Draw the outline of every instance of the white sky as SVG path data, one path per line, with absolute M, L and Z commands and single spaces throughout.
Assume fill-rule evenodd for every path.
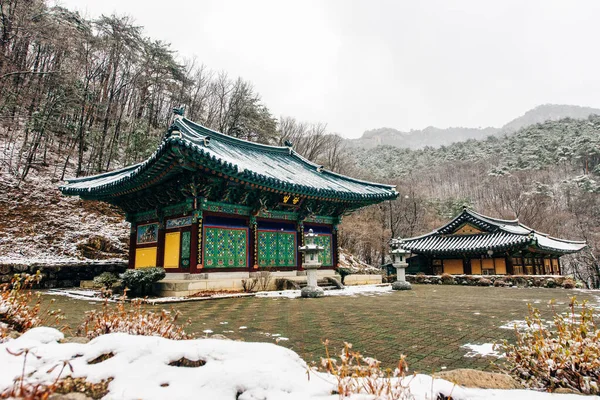
M 508 0 L 430 0 L 398 1 L 300 0 L 172 0 L 168 2 L 152 0 L 60 0 L 61 4 L 91 17 L 114 13 L 131 15 L 150 37 L 170 42 L 182 57 L 196 57 L 208 67 L 250 80 L 275 116 L 288 115 L 304 121 L 327 123 L 330 131 L 357 138 L 367 129 L 391 127 L 401 130 L 419 129 L 431 125 L 442 128 L 452 126 L 500 126 L 539 104 L 554 103 L 600 107 L 600 54 L 597 47 L 600 34 L 600 1 Z

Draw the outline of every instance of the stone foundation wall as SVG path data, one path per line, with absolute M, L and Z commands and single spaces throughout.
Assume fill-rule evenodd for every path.
M 441 284 L 471 286 L 494 286 L 498 287 L 505 286 L 542 287 L 548 288 L 561 287 L 570 288 L 579 287 L 583 287 L 580 282 L 575 282 L 571 277 L 556 275 L 451 275 L 447 274 L 441 275 L 425 275 L 419 274 L 417 275 L 406 275 L 406 281 L 416 284 Z
M 0 265 L 0 283 L 5 283 L 10 282 L 14 275 L 25 273 L 34 274 L 39 270 L 42 275 L 42 280 L 39 286 L 41 288 L 59 288 L 78 287 L 81 280 L 91 280 L 96 276 L 104 272 L 112 272 L 118 274 L 124 272 L 127 268 L 126 262 L 97 262 L 95 263 L 87 263 L 55 264 L 51 265 L 37 264 L 26 265 L 18 264 L 4 264 Z
M 380 284 L 382 283 L 382 276 L 377 274 L 378 275 L 372 274 L 353 274 L 345 276 L 344 281 L 344 285 L 350 286 L 357 285 Z

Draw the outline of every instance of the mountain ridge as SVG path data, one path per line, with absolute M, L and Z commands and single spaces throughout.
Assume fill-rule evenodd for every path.
M 511 120 L 500 127 L 471 128 L 465 127 L 459 127 L 439 128 L 431 126 L 421 129 L 404 132 L 393 128 L 385 127 L 368 130 L 358 139 L 348 139 L 344 141 L 349 148 L 374 148 L 380 145 L 387 145 L 402 148 L 418 149 L 426 147 L 439 147 L 449 145 L 453 143 L 472 139 L 481 140 L 491 136 L 500 136 L 514 133 L 520 129 L 529 126 L 548 121 L 554 121 L 566 118 L 583 119 L 594 114 L 600 115 L 600 109 L 582 106 L 558 104 L 542 104 L 527 111 L 522 115 Z

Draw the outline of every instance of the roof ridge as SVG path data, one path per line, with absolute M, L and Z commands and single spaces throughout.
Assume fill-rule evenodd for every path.
M 473 216 L 485 219 L 492 222 L 497 223 L 519 223 L 519 219 L 508 220 L 492 217 L 479 213 L 469 208 L 465 208 L 464 212 L 465 211 Z
M 174 123 L 181 123 L 185 125 L 191 125 L 192 130 L 196 133 L 200 133 L 194 127 L 200 130 L 205 131 L 209 134 L 214 134 L 220 140 L 251 148 L 255 148 L 263 150 L 267 150 L 281 152 L 289 152 L 290 147 L 282 146 L 277 146 L 264 144 L 250 141 L 234 137 L 212 129 L 206 127 L 188 119 L 184 117 L 176 119 Z

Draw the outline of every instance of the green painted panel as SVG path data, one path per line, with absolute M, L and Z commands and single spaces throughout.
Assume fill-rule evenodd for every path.
M 296 234 L 292 232 L 264 231 L 258 230 L 258 263 L 260 267 L 289 267 L 296 266 L 296 243 L 295 238 Z
M 278 249 L 277 253 L 278 261 L 279 266 L 296 266 L 296 239 L 295 241 L 296 233 L 278 232 Z
M 247 267 L 247 229 L 240 229 L 208 227 L 205 230 L 205 253 L 204 258 L 206 267 L 241 268 Z
M 187 231 L 182 233 L 181 240 L 181 268 L 188 268 L 190 264 L 191 244 L 191 232 Z
M 324 249 L 319 256 L 323 267 L 324 266 L 332 266 L 332 238 L 331 234 L 319 234 L 315 239 L 315 244 L 324 247 Z

